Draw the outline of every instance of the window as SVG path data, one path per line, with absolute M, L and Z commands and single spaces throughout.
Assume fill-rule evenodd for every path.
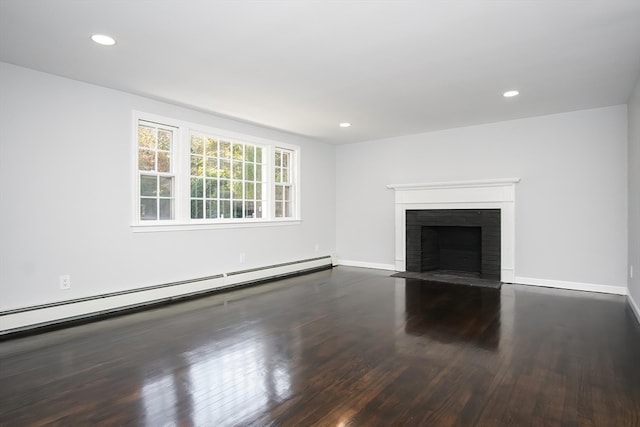
M 297 189 L 299 148 L 260 138 L 234 133 L 140 113 L 135 113 L 136 137 L 136 209 L 134 225 L 147 226 L 199 226 L 227 224 L 253 224 L 287 220 L 297 220 L 299 211 Z
M 252 144 L 227 141 L 202 134 L 192 134 L 190 140 L 190 190 L 191 194 L 190 215 L 191 219 L 242 218 L 262 218 L 263 194 L 263 189 L 266 183 L 264 179 L 263 148 Z
M 174 220 L 174 186 L 175 178 L 172 172 L 172 149 L 175 129 L 173 128 L 148 122 L 140 121 L 138 128 L 138 151 L 139 201 L 139 217 L 141 221 L 156 220 Z
M 288 218 L 292 216 L 293 195 L 292 186 L 292 171 L 291 167 L 292 151 L 279 148 L 275 148 L 274 164 L 275 198 L 275 218 Z

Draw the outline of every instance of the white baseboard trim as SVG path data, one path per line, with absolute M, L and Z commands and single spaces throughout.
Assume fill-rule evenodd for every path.
M 632 296 L 630 292 L 627 296 L 628 301 L 635 315 L 638 322 L 640 323 L 640 308 L 639 306 Z
M 396 271 L 395 265 L 393 264 L 374 263 L 358 261 L 347 260 L 337 259 L 336 261 L 337 265 L 368 268 L 385 270 Z
M 537 286 L 563 289 L 583 291 L 622 295 L 627 295 L 627 287 L 625 286 L 603 285 L 575 282 L 552 280 L 522 277 L 516 276 L 513 283 L 518 284 Z
M 296 274 L 311 270 L 332 266 L 332 258 L 328 256 L 290 262 L 241 271 L 220 274 L 213 276 L 125 291 L 91 297 L 2 311 L 0 315 L 0 335 L 53 325 L 59 323 L 93 317 L 145 306 L 167 302 L 223 289 Z

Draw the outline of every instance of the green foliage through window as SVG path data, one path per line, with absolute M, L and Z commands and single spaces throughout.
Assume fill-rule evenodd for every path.
M 262 175 L 263 165 L 257 160 L 262 159 L 262 146 L 228 140 L 198 133 L 192 133 L 190 139 L 191 189 L 191 204 L 190 219 L 240 218 L 262 218 L 262 193 L 255 190 L 265 184 L 265 179 Z

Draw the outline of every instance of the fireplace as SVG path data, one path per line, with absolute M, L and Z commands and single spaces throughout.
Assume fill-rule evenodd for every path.
M 442 271 L 452 274 L 471 274 L 484 279 L 500 280 L 501 264 L 501 238 L 501 221 L 499 209 L 432 209 L 428 210 L 406 210 L 406 272 Z
M 435 244 L 427 239 L 430 234 L 441 234 L 443 229 L 438 227 L 458 227 L 444 232 L 445 236 L 438 239 L 443 240 L 456 240 L 462 234 L 477 235 L 478 231 L 470 231 L 465 228 L 479 227 L 481 237 L 480 272 L 472 273 L 494 278 L 502 282 L 513 282 L 515 277 L 515 216 L 516 186 L 520 178 L 505 178 L 468 181 L 435 182 L 410 184 L 391 184 L 386 187 L 395 191 L 395 270 L 399 272 L 423 270 L 422 254 L 415 265 L 415 247 L 407 244 L 407 239 L 418 240 L 417 246 L 422 250 L 423 235 L 427 246 Z M 471 242 L 457 254 L 469 258 L 469 265 L 477 262 L 477 249 L 471 249 Z M 409 237 L 406 224 L 412 211 L 421 212 L 412 226 L 419 231 Z M 438 254 L 441 270 L 444 256 L 446 269 L 450 266 L 448 259 L 450 252 L 445 241 L 444 255 L 441 247 Z M 438 211 L 450 212 L 430 223 L 421 223 L 422 219 L 432 216 L 429 220 L 441 215 Z M 470 266 L 453 265 L 457 270 L 465 273 Z M 425 263 L 427 268 L 433 267 L 428 259 Z M 476 223 L 470 220 L 476 215 Z M 437 212 L 433 214 L 425 213 L 429 211 Z

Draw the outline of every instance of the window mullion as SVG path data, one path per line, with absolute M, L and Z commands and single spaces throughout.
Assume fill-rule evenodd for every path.
M 156 209 L 156 220 L 160 220 L 160 210 L 161 206 L 160 201 L 160 174 L 158 170 L 159 160 L 159 155 L 158 128 L 156 127 L 154 128 L 155 140 L 154 154 L 155 160 L 155 165 L 156 187 L 155 199 Z
M 176 219 L 180 222 L 189 222 L 190 220 L 190 168 L 190 131 L 185 127 L 180 127 L 178 132 L 179 136 L 179 145 L 175 151 L 177 157 L 175 164 L 175 192 Z
M 269 146 L 263 155 L 263 160 L 267 160 L 264 164 L 263 168 L 266 175 L 265 185 L 267 187 L 263 189 L 263 198 L 266 202 L 267 216 L 268 220 L 273 220 L 275 216 L 275 176 L 274 178 L 275 170 L 275 164 L 274 159 L 275 153 L 273 147 Z

